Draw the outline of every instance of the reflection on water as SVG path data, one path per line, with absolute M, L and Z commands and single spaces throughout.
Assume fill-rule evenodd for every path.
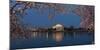
M 31 38 L 35 38 L 33 39 L 38 38 L 43 38 L 44 37 L 49 40 L 49 38 L 51 38 L 57 42 L 61 42 L 59 41 L 63 40 L 64 34 L 63 32 L 59 32 L 49 33 L 47 32 L 43 33 L 33 32 L 31 36 Z
M 43 33 L 39 32 L 32 32 L 31 36 L 30 37 L 29 35 L 30 39 L 15 39 L 11 40 L 11 48 L 15 49 L 16 48 L 33 48 L 38 47 L 51 46 L 55 46 L 64 45 L 62 46 L 67 45 L 72 45 L 76 44 L 74 45 L 79 44 L 90 44 L 94 43 L 94 33 L 84 32 L 76 32 L 78 33 L 74 32 L 41 32 Z
M 63 38 L 63 33 L 61 32 L 55 32 L 53 35 L 53 39 L 57 41 L 58 42 L 60 42 Z

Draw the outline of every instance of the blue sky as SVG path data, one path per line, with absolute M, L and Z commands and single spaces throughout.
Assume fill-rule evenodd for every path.
M 25 15 L 23 19 L 23 22 L 26 23 L 31 24 L 35 26 L 46 27 L 50 27 L 55 24 L 61 24 L 65 26 L 72 26 L 79 27 L 80 23 L 80 17 L 74 13 L 70 12 L 71 11 L 67 12 L 65 13 L 67 14 L 57 14 L 57 15 L 53 17 L 54 18 L 50 20 L 48 17 L 48 12 L 49 14 L 48 10 L 44 10 L 46 11 L 42 14 L 38 14 L 40 13 L 36 10 L 28 9 L 30 10 L 25 11 L 29 14 L 27 15 Z
M 50 20 L 48 17 L 49 11 L 49 10 L 48 9 L 42 10 L 44 11 L 43 14 L 40 14 L 38 10 L 36 9 L 30 9 L 26 10 L 26 11 L 28 15 L 24 15 L 24 16 L 22 20 L 23 23 L 26 24 L 31 24 L 35 26 L 44 27 L 50 27 L 56 24 L 61 24 L 65 26 L 70 26 L 79 27 L 80 25 L 80 16 L 79 16 L 74 13 L 70 11 L 74 9 L 78 6 L 76 5 L 63 4 L 59 4 L 59 5 L 63 5 L 65 9 L 66 7 L 67 9 L 66 14 L 59 13 L 55 15 L 57 16 L 52 17 L 54 18 Z M 53 12 L 51 9 L 50 11 Z

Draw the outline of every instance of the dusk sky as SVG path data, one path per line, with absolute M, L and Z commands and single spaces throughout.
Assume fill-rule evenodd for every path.
M 48 18 L 49 11 L 47 10 L 49 9 L 45 9 L 41 15 L 37 9 L 32 10 L 34 9 L 30 9 L 25 12 L 27 12 L 27 16 L 26 14 L 23 19 L 23 23 L 31 24 L 35 26 L 46 27 L 50 27 L 54 25 L 55 24 L 61 24 L 65 26 L 70 26 L 79 27 L 80 25 L 80 16 L 79 16 L 72 12 L 70 11 L 72 10 L 77 6 L 75 5 L 76 6 L 72 5 L 66 5 L 68 4 L 64 5 L 64 8 L 68 8 L 67 12 L 66 13 L 66 14 L 59 13 L 55 15 L 57 16 L 55 16 L 51 19 Z M 52 10 L 51 9 L 51 11 L 52 11 Z
M 44 27 L 51 27 L 56 24 L 61 24 L 65 26 L 66 27 L 72 26 L 76 27 L 80 27 L 80 21 L 81 23 L 80 19 L 81 17 L 76 14 L 72 12 L 70 12 L 78 6 L 78 5 L 64 4 L 58 4 L 64 7 L 66 9 L 67 7 L 67 9 L 64 15 L 63 13 L 57 13 L 59 14 L 55 13 L 57 14 L 51 19 L 48 18 L 49 10 L 48 8 L 43 10 L 43 11 L 42 15 L 37 9 L 30 9 L 26 10 L 27 15 L 24 15 L 23 19 L 22 17 L 22 22 L 25 24 L 31 24 L 35 26 Z M 22 5 L 18 5 L 20 6 L 17 6 L 17 8 L 22 7 Z M 51 12 L 54 12 L 52 11 L 54 10 L 50 9 Z M 13 3 L 15 3 L 14 1 Z M 43 2 L 42 4 L 44 4 Z M 13 5 L 13 4 L 12 3 L 12 5 Z M 42 12 L 42 11 L 41 10 L 41 12 Z

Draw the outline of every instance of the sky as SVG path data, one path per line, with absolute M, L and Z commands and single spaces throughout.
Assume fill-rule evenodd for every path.
M 49 9 L 47 9 L 43 10 L 43 12 L 41 15 L 40 12 L 36 9 L 30 9 L 26 10 L 27 15 L 24 15 L 23 19 L 22 17 L 22 22 L 25 24 L 31 24 L 35 26 L 44 27 L 51 27 L 56 24 L 61 24 L 65 26 L 66 27 L 72 26 L 76 27 L 80 27 L 80 19 L 81 17 L 76 14 L 70 11 L 74 9 L 79 5 L 77 5 L 63 4 L 58 4 L 64 6 L 64 8 L 67 8 L 66 14 L 59 13 L 54 16 L 53 19 L 50 20 L 48 17 L 49 11 Z M 50 9 L 51 12 L 54 12 L 52 11 L 54 10 Z M 42 12 L 42 11 L 41 10 L 41 12 Z
M 41 14 L 37 11 L 39 10 L 33 9 L 35 10 L 32 9 L 30 9 L 26 11 L 28 15 L 25 15 L 23 19 L 23 23 L 26 23 L 31 24 L 35 26 L 46 27 L 50 27 L 56 24 L 61 24 L 65 26 L 66 27 L 67 25 L 67 27 L 71 26 L 78 27 L 80 26 L 80 16 L 79 16 L 74 13 L 70 11 L 66 12 L 66 14 L 63 14 L 59 13 L 61 14 L 56 14 L 56 16 L 52 17 L 54 18 L 50 20 L 48 17 L 49 12 L 48 9 L 45 9 L 43 13 L 44 14 Z M 69 9 L 69 10 L 73 10 L 71 9 L 70 8 L 74 8 L 76 6 L 71 5 L 68 5 L 66 4 L 64 8 L 69 7 Z M 73 6 L 74 7 L 72 7 L 72 6 Z

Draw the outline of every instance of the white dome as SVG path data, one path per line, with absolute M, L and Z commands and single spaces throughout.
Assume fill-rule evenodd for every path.
M 58 24 L 55 26 L 62 27 L 64 25 Z
M 53 28 L 62 27 L 64 26 L 60 24 L 55 24 L 57 25 L 53 26 Z

